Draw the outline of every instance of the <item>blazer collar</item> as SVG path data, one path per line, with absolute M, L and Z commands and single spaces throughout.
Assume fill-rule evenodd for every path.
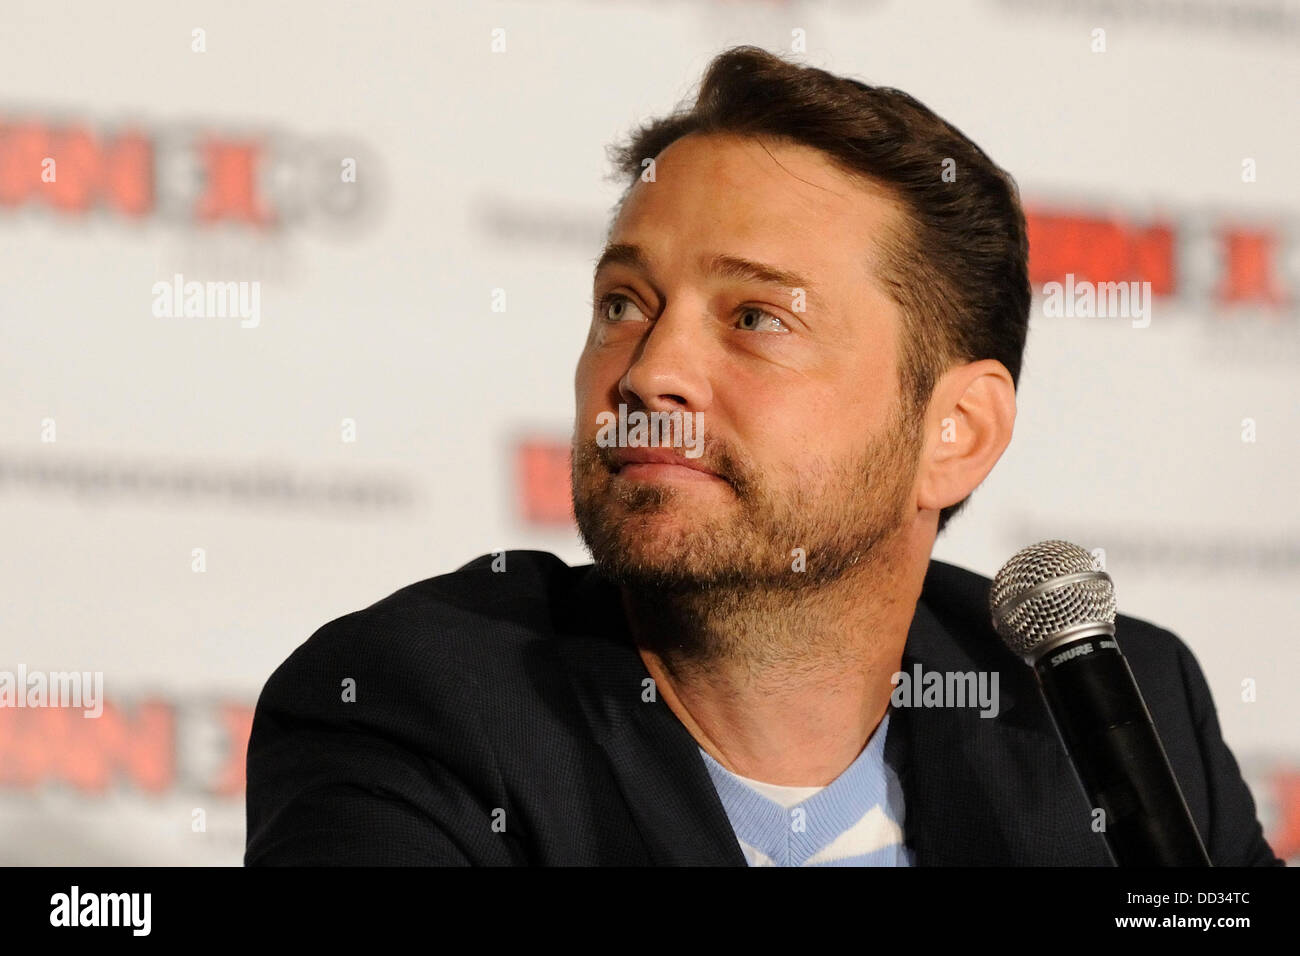
M 904 836 L 917 865 L 1109 865 L 1102 839 L 1090 830 L 1089 808 L 1051 722 L 1031 670 L 1003 646 L 979 608 L 965 608 L 959 620 L 939 616 L 926 599 L 937 585 L 933 563 L 911 624 L 903 653 L 903 671 L 998 673 L 997 716 L 981 717 L 979 707 L 894 707 L 884 755 L 899 774 L 904 800 Z M 558 652 L 595 738 L 602 747 L 655 865 L 747 865 L 694 738 L 656 693 L 633 642 L 616 589 L 587 566 L 557 619 Z

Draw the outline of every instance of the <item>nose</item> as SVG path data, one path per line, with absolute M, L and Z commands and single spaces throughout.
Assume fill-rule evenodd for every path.
M 640 344 L 635 359 L 619 383 L 618 390 L 622 399 L 632 405 L 638 404 L 649 411 L 705 411 L 711 403 L 712 391 L 707 365 L 705 336 L 693 326 L 689 318 L 664 312 L 656 321 Z

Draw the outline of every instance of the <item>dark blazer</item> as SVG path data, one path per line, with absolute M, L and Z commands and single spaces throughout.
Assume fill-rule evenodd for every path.
M 747 865 L 693 738 L 663 701 L 642 699 L 647 673 L 631 641 L 616 591 L 589 566 L 571 568 L 550 553 L 513 551 L 499 573 L 485 556 L 450 574 L 425 580 L 322 627 L 274 672 L 258 700 L 248 753 L 246 864 Z M 918 865 L 1110 865 L 1109 858 L 1030 670 L 1004 647 L 987 620 L 988 578 L 932 560 L 906 642 L 902 670 L 1001 671 L 998 716 L 982 719 L 977 708 L 894 709 L 885 754 L 899 771 L 905 800 L 904 835 Z M 1221 733 L 1207 684 L 1190 650 L 1170 631 L 1121 615 L 1116 636 L 1134 672 L 1211 858 L 1217 866 L 1279 863 L 1262 836 L 1252 799 Z

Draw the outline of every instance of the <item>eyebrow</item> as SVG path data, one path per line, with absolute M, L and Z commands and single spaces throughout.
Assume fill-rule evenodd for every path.
M 792 290 L 796 288 L 803 289 L 808 302 L 820 308 L 821 302 L 808 279 L 795 272 L 736 256 L 721 254 L 710 256 L 706 254 L 703 261 L 705 274 L 778 286 Z M 647 273 L 651 271 L 648 258 L 638 245 L 627 243 L 612 243 L 606 247 L 597 262 L 593 275 L 599 274 L 608 265 L 623 265 Z

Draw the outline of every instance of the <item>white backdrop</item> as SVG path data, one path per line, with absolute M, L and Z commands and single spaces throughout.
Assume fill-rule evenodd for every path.
M 0 711 L 0 863 L 239 864 L 243 845 L 242 759 L 251 707 L 268 674 L 321 624 L 494 548 L 538 548 L 586 560 L 570 525 L 536 520 L 528 505 L 556 507 L 555 467 L 524 474 L 521 446 L 562 447 L 572 426 L 572 369 L 585 334 L 592 264 L 618 185 L 608 180 L 603 146 L 689 94 L 711 56 L 738 42 L 786 52 L 803 39 L 802 61 L 907 90 L 960 127 L 1017 177 L 1027 204 L 1041 213 L 1174 225 L 1177 293 L 1157 300 L 1148 329 L 1120 319 L 1053 319 L 1034 314 L 1012 447 L 934 553 L 989 575 L 1020 546 L 1051 536 L 1105 549 L 1123 610 L 1179 632 L 1200 659 L 1277 850 L 1300 854 L 1300 657 L 1295 648 L 1300 541 L 1296 481 L 1300 245 L 1284 241 L 1300 221 L 1297 11 L 1292 3 L 1253 4 L 1267 19 L 1231 19 L 1219 4 L 1046 5 L 1015 3 L 522 2 L 518 3 L 9 3 L 0 15 L 0 670 L 103 671 L 109 710 L 98 722 L 49 711 Z M 46 142 L 68 187 L 78 174 L 68 129 L 112 138 L 130 128 L 155 159 L 137 218 L 123 214 L 129 183 L 97 208 L 61 212 L 29 178 Z M 188 280 L 260 283 L 260 321 L 155 316 L 153 285 L 179 273 Z M 1220 282 L 1267 288 L 1220 229 L 1277 235 L 1264 258 L 1287 303 L 1221 303 Z M 288 223 L 257 226 L 246 184 Z M 197 211 L 215 189 L 226 217 L 208 225 Z M 357 182 L 343 184 L 337 170 L 353 158 Z

